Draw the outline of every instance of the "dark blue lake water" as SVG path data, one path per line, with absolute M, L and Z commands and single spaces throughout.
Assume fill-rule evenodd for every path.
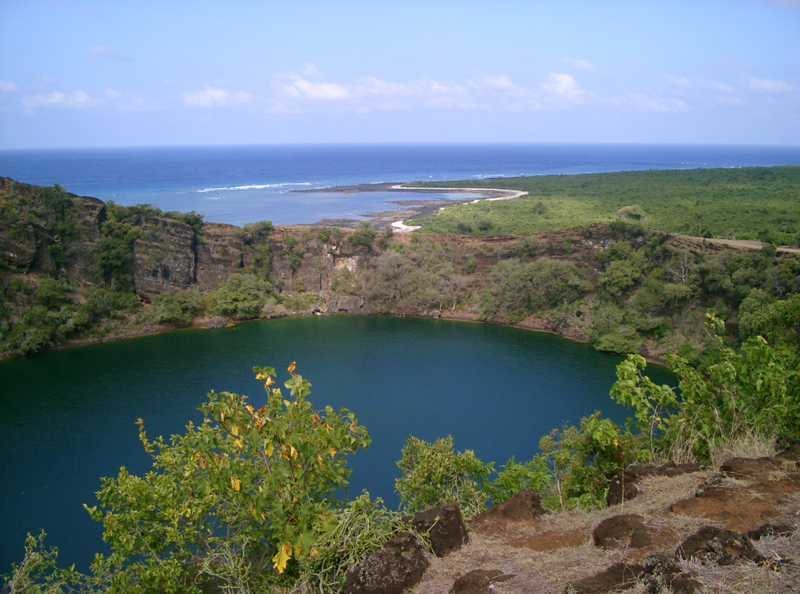
M 143 203 L 156 205 L 163 210 L 204 212 L 207 221 L 239 225 L 265 219 L 277 224 L 311 223 L 328 218 L 356 218 L 365 213 L 393 210 L 400 195 L 384 192 L 352 194 L 333 193 L 297 194 L 290 190 L 365 183 L 463 179 L 528 175 L 570 174 L 653 169 L 676 169 L 800 164 L 800 147 L 779 147 L 675 145 L 528 144 L 429 144 L 421 145 L 299 145 L 0 151 L 0 174 L 22 182 L 41 185 L 62 184 L 68 191 L 128 205 Z M 414 199 L 441 198 L 441 194 L 414 194 Z
M 29 357 L 0 361 L 0 533 L 0 574 L 21 557 L 25 533 L 46 530 L 51 545 L 58 545 L 63 562 L 85 568 L 95 552 L 102 550 L 101 527 L 90 521 L 81 504 L 94 505 L 100 476 L 116 476 L 121 465 L 140 475 L 149 470 L 149 462 L 138 441 L 135 420 L 142 416 L 149 437 L 181 433 L 188 421 L 201 419 L 196 409 L 210 390 L 248 394 L 255 405 L 263 396 L 263 387 L 253 379 L 253 365 L 274 365 L 284 382 L 288 363 L 297 360 L 297 371 L 312 382 L 311 402 L 320 409 L 327 405 L 349 407 L 368 430 L 373 442 L 369 450 L 353 456 L 350 495 L 365 489 L 396 507 L 399 503 L 393 488 L 401 449 L 409 434 L 431 441 L 452 434 L 457 450 L 472 449 L 485 461 L 529 460 L 538 450 L 538 439 L 551 429 L 599 410 L 619 422 L 628 414 L 608 397 L 620 358 L 553 335 L 488 324 L 401 318 L 339 316 L 294 318 L 249 323 L 217 330 L 192 329 L 90 346 L 66 348 Z M 662 367 L 648 369 L 658 382 L 671 382 L 674 377 Z

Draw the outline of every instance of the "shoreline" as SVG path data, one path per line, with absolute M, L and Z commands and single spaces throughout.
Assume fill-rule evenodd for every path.
M 591 345 L 590 341 L 553 330 L 544 328 L 538 328 L 530 324 L 524 324 L 524 320 L 516 323 L 509 323 L 501 321 L 481 321 L 474 315 L 461 312 L 453 313 L 443 310 L 436 317 L 423 313 L 393 312 L 370 314 L 346 313 L 317 313 L 312 311 L 298 312 L 292 312 L 282 316 L 265 318 L 257 318 L 246 320 L 230 320 L 226 319 L 224 324 L 217 326 L 210 326 L 208 318 L 195 318 L 189 325 L 179 326 L 149 327 L 145 329 L 110 334 L 99 338 L 74 339 L 32 355 L 0 355 L 0 361 L 29 356 L 35 356 L 39 354 L 69 348 L 96 345 L 111 342 L 191 329 L 210 330 L 230 327 L 253 322 L 264 322 L 272 320 L 296 317 L 321 316 L 350 316 L 354 317 L 371 316 L 383 316 L 397 318 L 411 318 L 460 322 L 491 324 L 532 332 L 551 334 L 577 343 Z M 645 360 L 649 363 L 669 368 L 665 360 L 644 355 Z
M 416 193 L 435 194 L 461 193 L 472 194 L 479 197 L 460 199 L 398 200 L 391 203 L 405 207 L 397 210 L 365 213 L 359 216 L 371 222 L 376 230 L 391 228 L 396 232 L 405 233 L 421 228 L 419 226 L 405 225 L 403 221 L 434 215 L 449 206 L 460 204 L 472 204 L 484 201 L 511 200 L 529 193 L 525 191 L 490 188 L 459 188 L 447 187 L 427 188 L 408 187 L 404 184 L 390 183 L 367 184 L 298 190 L 291 190 L 295 193 L 322 193 L 331 192 L 348 194 L 378 192 L 389 192 L 401 194 L 412 194 Z M 353 219 L 323 219 L 313 224 L 352 228 L 361 221 Z

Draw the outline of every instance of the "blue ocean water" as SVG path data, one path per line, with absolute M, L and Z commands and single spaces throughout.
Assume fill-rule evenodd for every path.
M 444 144 L 388 145 L 289 145 L 0 151 L 0 174 L 22 182 L 40 185 L 62 184 L 68 191 L 128 205 L 150 203 L 164 210 L 203 212 L 207 221 L 240 224 L 268 219 L 277 224 L 311 223 L 328 218 L 358 218 L 365 213 L 392 210 L 403 196 L 384 192 L 349 194 L 330 192 L 303 194 L 291 190 L 367 183 L 467 179 L 529 175 L 571 174 L 635 170 L 705 168 L 800 164 L 800 146 L 787 147 L 694 145 L 521 144 Z M 414 199 L 441 198 L 441 194 L 414 194 Z

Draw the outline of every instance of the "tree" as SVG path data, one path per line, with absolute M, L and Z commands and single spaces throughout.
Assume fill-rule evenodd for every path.
M 275 385 L 273 367 L 253 368 L 267 392 L 267 402 L 257 409 L 247 402 L 247 397 L 227 392 L 208 394 L 208 402 L 199 407 L 205 417 L 200 425 L 188 424 L 184 435 L 148 440 L 142 420 L 137 421 L 140 439 L 155 468 L 142 478 L 132 475 L 123 467 L 116 478 L 104 478 L 98 496 L 100 507 L 87 508 L 92 518 L 104 524 L 104 539 L 113 549 L 108 557 L 98 556 L 94 565 L 111 575 L 109 592 L 198 592 L 213 579 L 227 592 L 261 591 L 270 583 L 274 584 L 299 559 L 315 554 L 317 539 L 337 526 L 330 505 L 336 491 L 348 486 L 347 456 L 371 443 L 364 427 L 358 425 L 355 415 L 346 409 L 317 411 L 307 400 L 311 383 L 294 372 L 294 362 L 287 368 L 291 376 L 284 385 L 291 392 L 288 400 Z

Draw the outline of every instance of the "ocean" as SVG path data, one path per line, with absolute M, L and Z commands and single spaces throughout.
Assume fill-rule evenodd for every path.
M 501 177 L 608 172 L 634 170 L 708 168 L 800 164 L 800 146 L 640 145 L 572 144 L 389 144 L 381 145 L 285 145 L 35 150 L 0 151 L 0 175 L 30 184 L 45 185 L 60 184 L 72 193 L 91 196 L 125 205 L 152 204 L 166 211 L 203 212 L 206 221 L 239 225 L 268 219 L 275 224 L 309 224 L 325 219 L 363 219 L 365 214 L 397 209 L 398 194 L 386 192 L 347 193 L 339 192 L 298 193 L 293 190 L 388 182 L 439 181 Z M 442 194 L 414 194 L 414 200 L 441 199 Z M 444 197 L 459 198 L 465 194 L 453 193 Z

